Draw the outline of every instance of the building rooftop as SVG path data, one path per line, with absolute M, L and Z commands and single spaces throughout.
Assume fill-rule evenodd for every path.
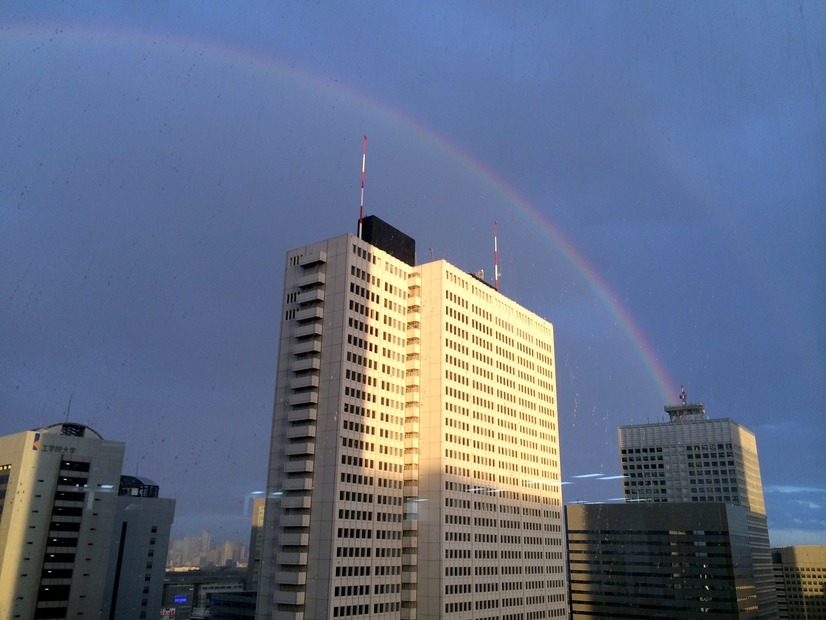
M 87 437 L 103 439 L 101 435 L 89 427 L 82 424 L 69 422 L 64 422 L 55 424 L 39 429 L 32 429 L 42 433 L 78 437 Z

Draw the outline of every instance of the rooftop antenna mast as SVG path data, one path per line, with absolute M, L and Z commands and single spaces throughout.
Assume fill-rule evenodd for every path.
M 72 392 L 69 399 L 67 408 L 66 409 L 65 422 L 68 423 L 69 421 L 69 416 L 71 408 L 73 396 L 73 392 Z
M 361 187 L 361 193 L 360 208 L 358 226 L 358 236 L 360 240 L 362 237 L 363 216 L 364 196 L 365 175 L 366 155 L 367 136 L 366 133 L 363 137 L 363 153 L 362 164 Z
M 499 268 L 498 245 L 498 225 L 496 221 L 494 221 L 494 287 L 498 292 L 499 286 Z

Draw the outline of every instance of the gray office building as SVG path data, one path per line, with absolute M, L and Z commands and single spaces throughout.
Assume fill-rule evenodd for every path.
M 769 539 L 756 439 L 752 432 L 730 419 L 706 419 L 704 405 L 687 403 L 683 392 L 681 403 L 664 407 L 669 420 L 655 423 L 620 426 L 618 432 L 625 499 L 632 502 L 675 503 L 718 502 L 741 506 L 745 509 L 758 604 L 757 618 L 777 618 L 777 608 Z

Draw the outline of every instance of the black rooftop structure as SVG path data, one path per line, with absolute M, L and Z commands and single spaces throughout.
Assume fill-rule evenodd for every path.
M 158 498 L 159 486 L 147 478 L 140 478 L 135 476 L 125 475 L 121 475 L 119 489 L 119 495 L 123 496 L 143 497 Z
M 392 256 L 411 266 L 415 266 L 415 240 L 377 217 L 372 215 L 362 218 L 362 239 L 374 246 L 386 252 Z

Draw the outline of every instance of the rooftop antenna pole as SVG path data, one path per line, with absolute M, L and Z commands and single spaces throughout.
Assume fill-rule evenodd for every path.
M 367 136 L 366 133 L 363 137 L 363 155 L 362 164 L 361 187 L 361 196 L 358 229 L 358 236 L 360 240 L 362 237 L 363 214 L 364 196 L 365 174 L 366 156 L 366 152 Z
M 499 291 L 498 290 L 499 286 L 499 268 L 498 245 L 498 225 L 496 221 L 494 221 L 494 282 L 495 290 Z
M 69 416 L 73 397 L 73 393 L 71 393 L 70 396 L 66 410 L 65 422 L 68 423 L 69 421 Z

